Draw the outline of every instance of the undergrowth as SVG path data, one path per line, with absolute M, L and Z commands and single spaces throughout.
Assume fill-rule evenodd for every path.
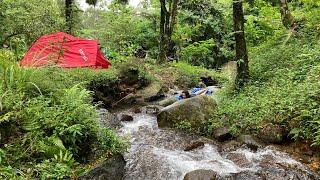
M 231 88 L 226 88 L 217 95 L 219 105 L 212 117 L 211 123 L 230 126 L 231 132 L 236 136 L 242 133 L 251 133 L 259 135 L 265 124 L 271 123 L 279 125 L 285 129 L 287 136 L 296 140 L 309 140 L 313 142 L 313 145 L 320 145 L 320 118 L 319 114 L 320 110 L 320 85 L 319 81 L 320 73 L 320 42 L 314 33 L 305 33 L 306 29 L 302 29 L 287 39 L 286 31 L 255 48 L 250 48 L 250 67 L 251 79 L 240 92 L 233 92 Z
M 9 51 L 0 51 L 0 58 L 0 158 L 0 179 L 32 179 L 36 178 L 45 179 L 58 179 L 73 178 L 79 175 L 85 171 L 85 167 L 79 164 L 88 162 L 88 157 L 98 152 L 102 152 L 105 154 L 112 154 L 122 151 L 126 145 L 110 130 L 100 126 L 96 119 L 98 118 L 96 111 L 96 107 L 92 104 L 92 93 L 85 88 L 90 84 L 92 87 L 92 81 L 98 83 L 117 80 L 117 72 L 111 69 L 107 71 L 83 69 L 65 70 L 53 67 L 49 68 L 31 68 L 27 69 L 18 67 Z

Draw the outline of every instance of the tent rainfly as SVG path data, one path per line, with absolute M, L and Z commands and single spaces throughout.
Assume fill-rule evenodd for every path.
M 91 40 L 81 39 L 62 32 L 54 33 L 53 34 L 45 35 L 41 37 L 33 44 L 24 57 L 20 62 L 20 66 L 33 67 L 37 67 L 49 65 L 56 65 L 60 67 L 67 68 L 76 68 L 81 67 L 100 68 L 105 69 L 110 66 L 110 62 L 104 57 L 99 48 L 99 44 L 97 40 Z

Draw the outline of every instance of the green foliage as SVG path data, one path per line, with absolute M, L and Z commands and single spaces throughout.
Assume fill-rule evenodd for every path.
M 143 47 L 147 50 L 154 51 L 158 44 L 157 40 L 156 27 L 157 22 L 156 21 L 154 12 L 144 11 L 138 12 L 129 8 L 125 6 L 112 6 L 110 11 L 104 11 L 93 9 L 88 10 L 83 16 L 83 25 L 84 27 L 82 31 L 86 37 L 94 38 L 98 38 L 105 52 L 110 58 L 115 59 L 121 59 L 121 55 L 124 56 L 130 56 L 134 55 L 136 51 L 139 47 Z
M 182 121 L 174 125 L 175 128 L 180 129 L 187 132 L 191 132 L 192 128 L 192 126 L 190 122 L 186 121 Z
M 138 83 L 139 87 L 142 87 L 147 85 L 150 84 L 150 83 L 152 79 L 151 75 L 148 74 L 144 65 L 144 62 L 141 60 L 136 58 L 132 58 L 122 63 L 117 66 L 117 68 L 119 71 L 119 75 L 121 78 L 125 83 L 125 84 L 132 85 Z
M 316 146 L 320 144 L 319 133 L 319 118 L 318 114 L 320 105 L 319 96 L 319 85 L 318 81 L 319 75 L 319 41 L 314 37 L 310 36 L 306 37 L 297 35 L 289 40 L 285 45 L 278 42 L 287 37 L 285 32 L 281 36 L 275 37 L 262 45 L 252 49 L 250 54 L 251 56 L 251 81 L 239 93 L 231 92 L 226 89 L 218 95 L 219 106 L 211 121 L 215 122 L 221 120 L 231 125 L 232 132 L 236 135 L 244 132 L 248 133 L 257 133 L 264 124 L 269 123 L 278 124 L 286 127 L 286 131 L 295 139 L 301 139 L 312 140 Z
M 245 4 L 245 21 L 246 19 L 245 25 L 245 29 L 246 39 L 249 44 L 253 46 L 257 45 L 263 42 L 269 38 L 275 35 L 276 31 L 284 28 L 282 24 L 281 25 L 281 20 L 279 11 L 280 11 L 278 6 L 273 6 L 269 3 L 266 2 L 262 0 L 255 0 L 253 4 L 254 5 Z
M 41 35 L 57 31 L 62 27 L 64 18 L 60 16 L 61 12 L 57 1 L 48 0 L 44 0 L 39 3 L 39 1 L 35 0 L 26 1 L 22 0 L 2 0 L 0 8 L 0 33 L 0 45 L 5 44 L 9 45 L 14 51 L 17 56 L 20 58 L 27 45 L 29 45 Z
M 125 148 L 124 143 L 110 130 L 101 127 L 97 121 L 96 107 L 92 105 L 92 93 L 84 88 L 115 80 L 117 76 L 115 70 L 105 71 L 100 71 L 85 69 L 64 70 L 55 67 L 31 69 L 19 68 L 16 64 L 10 60 L 11 54 L 5 51 L 1 51 L 0 55 L 1 59 L 0 68 L 0 145 L 5 144 L 4 149 L 0 153 L 0 157 L 1 161 L 0 166 L 1 172 L 0 177 L 10 178 L 14 178 L 17 173 L 23 178 L 33 178 L 37 177 L 43 179 L 51 178 L 55 179 L 68 178 L 75 176 L 76 162 L 82 162 L 86 160 L 87 156 L 97 150 L 109 153 L 114 153 L 119 152 Z M 94 79 L 99 76 L 98 80 Z
M 181 58 L 182 60 L 186 61 L 191 64 L 197 66 L 203 66 L 207 68 L 217 68 L 221 67 L 221 65 L 227 62 L 227 61 L 226 57 L 230 57 L 232 54 L 228 51 L 227 50 L 223 51 L 224 50 L 223 48 L 219 49 L 219 48 L 216 44 L 213 39 L 209 39 L 209 40 L 197 42 L 193 43 L 182 49 Z
M 233 58 L 233 54 L 229 51 L 234 41 L 229 37 L 230 32 L 226 30 L 227 23 L 223 15 L 218 6 L 210 1 L 204 0 L 193 0 L 191 1 L 181 1 L 180 6 L 181 6 L 181 10 L 178 15 L 179 24 L 173 36 L 173 39 L 181 51 L 181 55 L 182 59 L 194 65 L 202 65 L 207 68 L 219 68 L 223 64 Z
M 208 70 L 200 66 L 193 66 L 187 63 L 183 62 L 178 62 L 180 63 L 173 63 L 171 66 L 175 69 L 172 71 L 176 71 L 177 72 L 179 77 L 178 76 L 176 83 L 178 84 L 177 85 L 189 87 L 193 87 L 197 86 L 200 81 L 200 77 L 206 77 L 210 76 L 221 84 L 222 84 L 228 81 L 228 78 L 223 74 L 216 71 L 214 71 Z

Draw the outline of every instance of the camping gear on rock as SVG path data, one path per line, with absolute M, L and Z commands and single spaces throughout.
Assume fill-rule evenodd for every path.
M 110 63 L 104 56 L 101 52 L 99 48 L 99 44 L 97 40 L 89 40 L 78 38 L 68 34 L 61 32 L 50 34 L 41 37 L 33 44 L 19 64 L 26 67 L 37 67 L 49 65 L 56 65 L 60 67 L 67 68 L 89 67 L 92 68 L 101 68 L 105 69 L 109 67 Z

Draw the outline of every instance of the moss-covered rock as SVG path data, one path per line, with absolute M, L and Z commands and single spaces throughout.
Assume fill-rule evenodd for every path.
M 182 100 L 174 103 L 173 105 L 168 106 L 161 110 L 157 117 L 159 127 L 174 127 L 178 124 L 182 122 L 188 122 L 191 124 L 191 128 L 194 130 L 200 130 L 202 125 L 207 122 L 207 121 L 209 117 L 210 111 L 216 107 L 216 103 L 214 99 L 212 97 L 206 96 L 198 96 Z

